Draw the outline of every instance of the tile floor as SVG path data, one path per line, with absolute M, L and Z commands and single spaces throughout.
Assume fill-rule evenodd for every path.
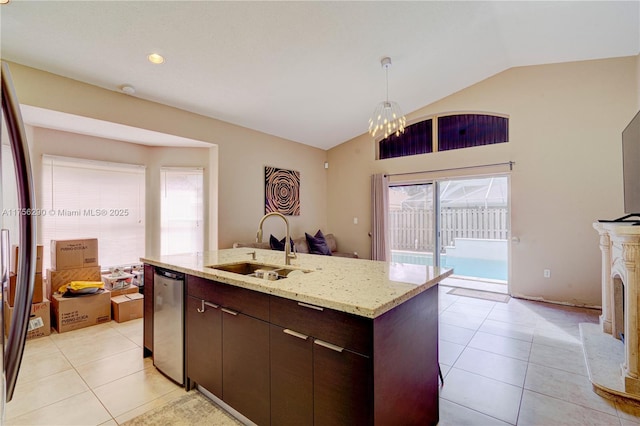
M 511 299 L 507 304 L 446 294 L 452 288 L 440 286 L 440 361 L 445 377 L 445 385 L 441 390 L 440 425 L 612 425 L 623 426 L 640 425 L 640 406 L 614 403 L 595 394 L 588 379 L 578 331 L 579 322 L 598 322 L 598 311 Z M 7 425 L 117 425 L 183 395 L 184 391 L 156 371 L 149 358 L 142 359 L 142 319 L 120 324 L 114 322 L 28 342 L 14 398 L 7 406 L 6 421 Z

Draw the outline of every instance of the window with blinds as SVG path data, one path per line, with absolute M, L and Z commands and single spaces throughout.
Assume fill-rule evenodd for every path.
M 203 205 L 203 168 L 172 168 L 166 167 L 161 169 L 161 251 L 163 255 L 183 253 L 202 252 L 204 237 L 203 220 L 204 216 Z
M 44 247 L 44 268 L 50 267 L 50 240 L 97 238 L 99 249 L 99 261 L 103 269 L 135 263 L 139 263 L 139 259 L 145 255 L 145 167 L 140 165 L 122 164 L 44 155 L 42 171 L 42 240 Z

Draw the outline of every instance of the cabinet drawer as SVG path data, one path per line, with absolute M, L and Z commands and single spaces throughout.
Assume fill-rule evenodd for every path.
M 248 315 L 265 321 L 269 321 L 269 295 L 254 291 L 194 276 L 187 276 L 187 295 L 214 303 L 228 309 Z
M 187 295 L 192 296 L 195 298 L 211 302 L 218 304 L 222 304 L 222 296 L 219 287 L 219 283 L 196 276 L 188 275 L 186 281 Z
M 365 355 L 372 355 L 372 332 L 373 322 L 369 319 L 350 314 L 299 302 L 271 295 L 271 323 L 287 328 L 292 330 Z
M 221 304 L 226 308 L 254 317 L 264 321 L 269 321 L 269 295 L 255 291 L 220 283 L 216 283 L 217 287 L 222 295 L 222 300 Z

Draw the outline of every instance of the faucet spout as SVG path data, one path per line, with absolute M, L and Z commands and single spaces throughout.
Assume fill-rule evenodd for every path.
M 290 228 L 289 223 L 286 217 L 280 213 L 276 212 L 271 212 L 264 215 L 261 219 L 259 223 L 256 240 L 258 243 L 262 242 L 263 230 L 263 224 L 266 219 L 271 216 L 279 217 L 284 221 L 286 234 L 285 239 L 285 264 L 290 265 L 292 254 L 291 256 L 291 251 Z M 292 256 L 295 257 L 295 252 Z

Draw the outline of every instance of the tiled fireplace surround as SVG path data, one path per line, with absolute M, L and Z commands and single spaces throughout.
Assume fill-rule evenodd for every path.
M 640 226 L 634 226 L 629 223 L 593 223 L 600 236 L 600 248 L 602 252 L 602 313 L 600 320 L 602 331 L 611 335 L 619 341 L 624 334 L 624 362 L 620 367 L 620 375 L 624 382 L 624 392 L 628 394 L 634 399 L 640 399 L 640 346 L 639 337 L 640 321 L 639 310 L 640 262 Z

